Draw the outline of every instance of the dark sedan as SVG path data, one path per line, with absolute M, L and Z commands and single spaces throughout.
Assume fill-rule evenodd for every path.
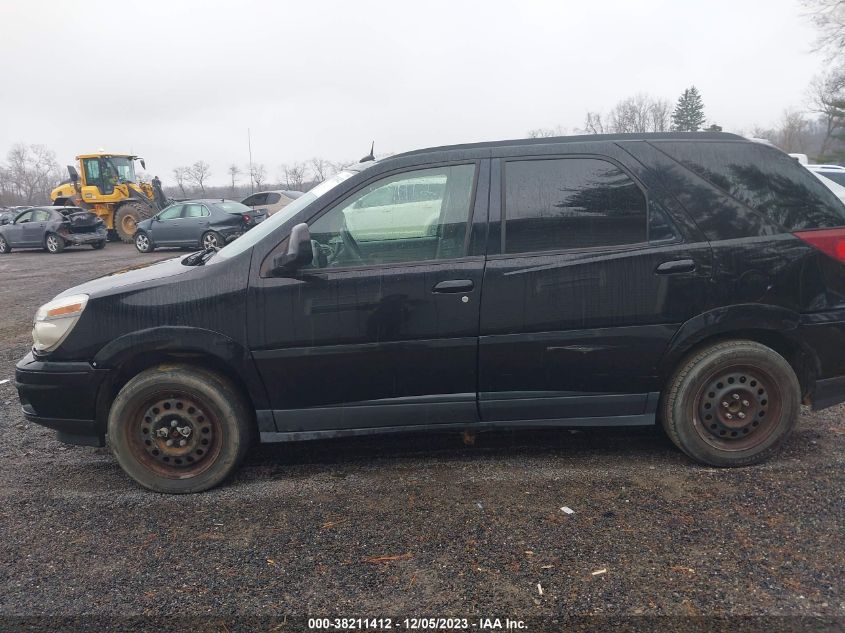
M 138 223 L 134 239 L 136 247 L 140 252 L 147 253 L 158 247 L 187 247 L 220 248 L 265 219 L 265 213 L 256 213 L 248 207 L 236 201 L 200 199 L 178 202 L 166 208 L 152 218 Z
M 96 249 L 101 249 L 106 245 L 107 231 L 102 220 L 94 213 L 75 207 L 34 207 L 18 213 L 12 220 L 7 217 L 0 218 L 0 254 L 7 254 L 14 248 L 41 248 L 53 254 L 62 252 L 66 246 L 89 245 Z

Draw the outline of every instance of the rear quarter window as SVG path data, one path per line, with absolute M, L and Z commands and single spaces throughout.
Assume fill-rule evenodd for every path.
M 714 142 L 704 141 L 690 142 L 654 141 L 654 146 L 722 191 L 787 231 L 845 226 L 845 206 L 819 181 L 796 161 L 777 149 L 761 144 L 749 142 Z

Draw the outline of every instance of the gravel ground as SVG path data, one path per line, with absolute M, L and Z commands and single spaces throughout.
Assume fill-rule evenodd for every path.
M 158 617 L 157 631 L 182 625 L 199 630 L 232 630 L 248 621 L 250 630 L 295 630 L 306 626 L 303 616 L 410 617 L 427 616 L 525 619 L 529 631 L 556 627 L 554 619 L 585 626 L 614 623 L 643 628 L 713 630 L 738 623 L 713 617 L 763 616 L 741 621 L 763 630 L 843 630 L 845 622 L 845 522 L 843 460 L 845 407 L 803 415 L 797 432 L 777 458 L 761 466 L 732 470 L 711 469 L 691 463 L 654 429 L 499 433 L 483 434 L 469 447 L 456 434 L 353 439 L 257 447 L 235 479 L 224 486 L 201 495 L 174 497 L 145 492 L 120 471 L 107 449 L 68 447 L 56 441 L 52 431 L 24 422 L 11 381 L 0 385 L 0 629 L 85 628 L 127 630 L 141 627 L 126 616 Z M 13 378 L 13 363 L 27 352 L 32 315 L 38 306 L 69 286 L 131 264 L 173 256 L 172 252 L 141 256 L 130 246 L 111 244 L 102 252 L 75 248 L 55 257 L 34 251 L 0 256 L 0 381 Z M 14 616 L 81 616 L 69 621 L 14 619 Z

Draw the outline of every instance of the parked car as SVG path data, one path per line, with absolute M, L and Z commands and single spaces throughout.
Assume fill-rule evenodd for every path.
M 845 172 L 845 168 L 834 165 L 818 165 L 806 163 L 807 162 L 798 161 L 817 178 L 835 195 L 845 204 Z M 789 156 L 796 157 L 795 153 Z
M 7 224 L 14 220 L 14 217 L 20 212 L 10 209 L 0 209 L 0 225 Z
M 60 253 L 68 246 L 90 245 L 95 249 L 101 249 L 106 245 L 107 231 L 101 219 L 95 214 L 77 207 L 59 207 L 50 206 L 31 208 L 17 214 L 12 219 L 0 217 L 0 254 L 7 254 L 14 248 L 42 248 L 50 253 Z
M 815 174 L 834 182 L 840 186 L 845 187 L 845 167 L 839 165 L 819 164 L 807 164 L 805 167 Z
M 260 192 L 252 194 L 241 201 L 245 205 L 252 208 L 255 212 L 263 212 L 268 216 L 272 215 L 303 195 L 303 192 L 288 190 L 274 190 L 272 191 Z
M 263 212 L 256 212 L 236 201 L 199 199 L 175 203 L 167 207 L 153 217 L 138 223 L 134 239 L 135 246 L 141 253 L 150 253 L 158 247 L 188 247 L 219 248 L 264 220 L 266 216 Z
M 26 419 L 57 429 L 65 442 L 103 445 L 105 436 L 124 471 L 149 489 L 174 493 L 201 491 L 221 482 L 240 462 L 254 438 L 272 442 L 403 431 L 662 425 L 674 443 L 691 458 L 717 467 L 753 464 L 774 454 L 795 426 L 802 401 L 820 410 L 845 400 L 845 207 L 814 177 L 780 150 L 722 133 L 670 133 L 517 140 L 426 149 L 358 165 L 324 182 L 219 252 L 204 251 L 92 281 L 68 290 L 37 310 L 33 351 L 17 364 L 16 382 Z M 411 214 L 393 191 L 429 191 L 440 207 L 434 231 L 429 229 L 430 204 L 419 204 Z M 375 221 L 361 201 L 386 196 Z

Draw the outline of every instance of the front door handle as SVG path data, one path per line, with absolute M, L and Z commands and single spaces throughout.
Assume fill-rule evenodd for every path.
M 655 272 L 657 274 L 674 274 L 692 272 L 696 270 L 696 262 L 691 259 L 682 259 L 680 260 L 675 260 L 662 263 L 656 267 Z
M 436 293 L 455 293 L 472 291 L 474 287 L 474 283 L 472 280 L 464 279 L 458 279 L 454 280 L 448 280 L 437 283 L 433 288 L 432 291 Z

